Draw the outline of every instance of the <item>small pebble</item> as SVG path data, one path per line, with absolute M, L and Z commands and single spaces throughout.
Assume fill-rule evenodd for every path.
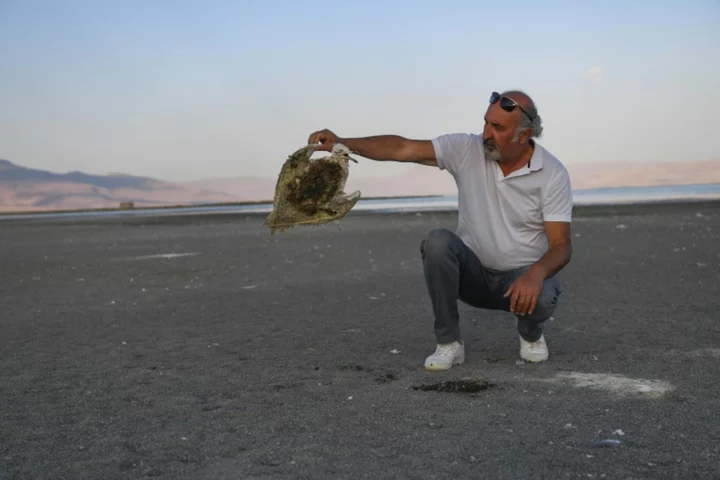
M 620 445 L 622 443 L 620 440 L 614 439 L 604 439 L 593 443 L 592 447 L 612 447 Z

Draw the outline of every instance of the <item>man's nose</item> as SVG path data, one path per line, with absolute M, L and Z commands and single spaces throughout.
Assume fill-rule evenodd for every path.
M 483 132 L 483 136 L 482 134 L 483 141 L 486 141 L 493 137 L 489 128 L 489 125 L 486 124 L 484 127 Z

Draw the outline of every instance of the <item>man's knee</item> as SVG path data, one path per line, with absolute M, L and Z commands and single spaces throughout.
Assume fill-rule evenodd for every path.
M 423 260 L 427 259 L 440 258 L 447 255 L 455 238 L 455 233 L 446 228 L 432 229 L 421 243 L 420 249 Z
M 546 280 L 537 301 L 533 312 L 530 316 L 531 319 L 537 321 L 543 321 L 548 319 L 555 311 L 558 303 L 558 299 L 561 293 L 557 280 L 555 278 Z

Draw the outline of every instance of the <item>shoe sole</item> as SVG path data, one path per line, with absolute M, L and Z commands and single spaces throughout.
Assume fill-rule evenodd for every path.
M 526 358 L 521 356 L 520 358 L 524 361 L 526 362 L 533 363 L 541 363 L 548 360 L 549 356 L 538 358 Z
M 446 371 L 450 370 L 454 367 L 461 365 L 464 363 L 464 357 L 463 359 L 459 359 L 455 361 L 448 367 L 447 368 L 439 366 L 424 366 L 424 370 L 432 372 L 442 371 Z

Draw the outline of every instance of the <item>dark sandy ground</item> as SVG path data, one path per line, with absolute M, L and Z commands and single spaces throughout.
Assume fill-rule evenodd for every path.
M 720 479 L 720 203 L 577 212 L 573 228 L 575 257 L 561 276 L 565 293 L 547 332 L 552 358 L 541 366 L 518 363 L 518 341 L 510 315 L 462 307 L 462 327 L 467 343 L 467 363 L 449 373 L 429 374 L 422 369 L 423 359 L 434 350 L 431 311 L 422 276 L 418 245 L 430 228 L 455 226 L 455 214 L 350 215 L 338 226 L 299 228 L 271 237 L 258 217 L 226 215 L 50 222 L 3 222 L 0 226 L 0 286 L 0 479 L 101 479 L 154 477 L 172 479 L 286 478 L 529 478 Z M 466 377 L 484 378 L 493 385 L 473 394 L 416 390 L 412 387 Z M 152 256 L 171 253 L 191 255 L 168 258 Z M 607 438 L 620 444 L 599 446 Z

